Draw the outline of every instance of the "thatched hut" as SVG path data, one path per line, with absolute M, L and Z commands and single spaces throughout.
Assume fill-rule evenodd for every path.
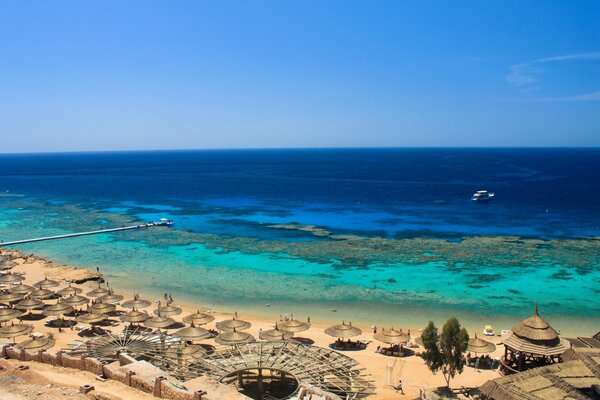
M 504 341 L 505 353 L 501 365 L 501 372 L 509 374 L 526 370 L 530 368 L 552 364 L 560 361 L 560 355 L 570 348 L 569 342 L 561 338 L 556 330 L 553 329 L 544 319 L 539 316 L 537 304 L 533 316 L 524 320 L 513 328 L 509 337 Z

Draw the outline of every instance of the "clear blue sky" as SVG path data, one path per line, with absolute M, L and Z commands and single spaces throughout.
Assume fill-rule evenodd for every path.
M 283 1 L 8 1 L 0 1 L 0 152 L 188 148 L 411 146 L 600 146 L 600 2 L 596 1 Z

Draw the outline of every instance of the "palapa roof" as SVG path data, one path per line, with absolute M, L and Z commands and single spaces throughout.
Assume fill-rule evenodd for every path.
M 172 346 L 165 352 L 165 356 L 176 361 L 187 361 L 196 359 L 203 356 L 206 352 L 205 349 L 200 346 L 194 345 L 183 344 L 183 345 Z
M 377 340 L 384 343 L 390 344 L 407 342 L 410 338 L 410 335 L 407 333 L 405 333 L 401 330 L 396 330 L 392 327 L 391 329 L 382 329 L 372 336 Z
M 53 347 L 55 344 L 55 340 L 47 336 L 40 336 L 42 337 L 37 337 L 26 340 L 21 342 L 16 345 L 17 348 L 25 350 L 35 350 L 37 351 L 42 350 L 46 350 Z
M 46 289 L 59 286 L 59 282 L 54 280 L 51 280 L 46 277 L 43 280 L 35 283 L 33 286 L 37 288 Z
M 73 307 L 63 301 L 61 301 L 49 306 L 45 308 L 42 312 L 45 315 L 52 315 L 54 316 L 59 315 L 68 314 L 74 311 Z
M 107 314 L 112 312 L 115 311 L 116 307 L 115 305 L 99 302 L 90 306 L 89 311 L 91 312 L 103 314 Z
M 475 333 L 475 337 L 468 340 L 467 351 L 477 353 L 483 354 L 490 353 L 496 350 L 496 346 L 495 344 L 479 338 L 477 336 Z
M 151 328 L 165 328 L 172 325 L 176 322 L 174 319 L 167 316 L 163 316 L 159 315 L 158 316 L 154 316 L 144 321 L 144 325 Z
M 206 339 L 212 337 L 211 332 L 204 328 L 197 327 L 192 323 L 190 327 L 183 328 L 175 332 L 173 336 L 188 340 L 201 340 Z
M 256 340 L 252 335 L 246 332 L 239 332 L 233 329 L 233 331 L 221 333 L 214 339 L 217 343 L 225 345 L 229 345 L 247 343 L 255 342 Z
M 99 297 L 110 294 L 109 293 L 109 290 L 104 288 L 101 288 L 100 285 L 98 287 L 86 293 L 87 296 L 92 297 Z
M 16 304 L 15 303 L 15 308 L 22 310 L 31 310 L 43 308 L 45 304 L 41 301 L 33 298 L 28 298 L 23 300 L 22 300 Z
M 5 293 L 0 295 L 0 302 L 11 303 L 22 300 L 24 297 L 23 295 L 15 293 Z
M 0 321 L 5 322 L 3 321 L 8 321 L 12 319 L 17 318 L 23 314 L 24 312 L 17 309 L 11 308 L 0 308 Z
M 310 327 L 310 323 L 300 321 L 294 318 L 286 320 L 281 320 L 276 324 L 280 330 L 292 332 L 296 333 L 308 330 Z
M 87 324 L 91 324 L 100 322 L 105 320 L 108 317 L 104 314 L 90 313 L 84 313 L 86 314 L 79 315 L 76 319 L 77 322 Z
M 89 299 L 80 295 L 71 295 L 73 296 L 65 297 L 63 301 L 74 307 L 80 306 L 89 302 Z
M 55 293 L 52 291 L 44 288 L 40 288 L 33 291 L 28 294 L 32 297 L 38 299 L 46 299 L 52 297 Z
M 196 313 L 188 315 L 182 319 L 184 323 L 189 324 L 193 323 L 196 325 L 203 325 L 207 323 L 212 322 L 215 318 L 215 317 L 209 314 L 201 312 L 198 310 Z
M 169 317 L 167 316 L 179 315 L 182 313 L 182 309 L 179 307 L 174 306 L 170 305 L 166 305 L 166 306 L 159 307 L 158 309 L 154 310 L 154 314 Z
M 127 308 L 135 309 L 148 307 L 151 303 L 150 301 L 137 298 L 139 299 L 133 299 L 125 302 L 121 304 L 122 307 Z
M 572 349 L 566 353 L 565 362 L 532 369 L 486 382 L 480 389 L 484 399 L 493 400 L 545 400 L 549 399 L 558 400 L 590 400 L 598 398 L 598 394 L 593 395 L 593 385 L 600 385 L 600 349 Z
M 216 323 L 216 328 L 222 331 L 229 332 L 234 331 L 232 330 L 240 331 L 248 329 L 251 327 L 251 323 L 247 321 L 237 319 L 236 317 L 231 318 L 233 319 L 224 320 Z
M 115 294 L 111 292 L 110 294 L 103 296 L 102 296 L 97 299 L 103 302 L 103 303 L 114 304 L 118 303 L 119 302 L 125 298 L 121 295 L 117 294 Z
M 11 325 L 7 325 L 0 328 L 0 337 L 7 338 L 12 338 L 24 335 L 29 333 L 33 331 L 33 325 L 25 324 L 17 324 L 11 323 Z
M 284 331 L 279 329 L 277 323 L 274 329 L 267 330 L 263 330 L 259 332 L 259 339 L 267 341 L 276 341 L 289 340 L 294 336 L 294 332 L 288 331 Z
M 560 355 L 570 347 L 569 342 L 560 338 L 557 332 L 543 319 L 539 316 L 537 304 L 534 310 L 534 315 L 526 319 L 514 327 L 509 337 L 504 340 L 503 344 L 510 349 L 514 351 L 535 355 L 548 356 L 553 356 Z
M 325 333 L 332 337 L 341 338 L 349 338 L 361 335 L 363 331 L 357 327 L 352 326 L 350 321 L 347 325 L 344 320 L 342 324 L 333 326 L 325 329 Z
M 145 312 L 140 311 L 136 310 L 132 310 L 120 316 L 121 321 L 125 322 L 136 323 L 141 323 L 145 321 L 151 317 Z
M 6 273 L 8 274 L 4 274 L 0 275 L 0 284 L 11 284 L 20 282 L 24 280 L 23 276 L 19 274 L 15 274 L 11 272 Z
M 33 291 L 34 287 L 27 285 L 22 284 L 18 284 L 11 287 L 7 290 L 11 293 L 15 293 L 23 295 L 27 294 Z
M 71 286 L 70 282 L 69 285 L 66 287 L 57 291 L 56 294 L 62 297 L 65 297 L 77 294 L 80 294 L 83 290 L 80 288 Z

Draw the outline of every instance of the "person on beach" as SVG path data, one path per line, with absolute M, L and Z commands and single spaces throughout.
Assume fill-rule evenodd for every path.
M 402 380 L 399 380 L 398 384 L 395 387 L 396 392 L 400 391 L 402 394 L 403 396 L 404 394 L 403 389 L 403 385 Z

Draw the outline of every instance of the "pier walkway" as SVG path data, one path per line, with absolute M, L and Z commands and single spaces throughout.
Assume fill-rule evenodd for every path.
M 0 246 L 4 247 L 6 246 L 36 242 L 43 241 L 90 235 L 114 232 L 130 230 L 147 228 L 159 226 L 169 226 L 173 224 L 173 221 L 161 219 L 161 221 L 123 227 L 106 229 L 60 235 L 36 238 L 13 241 L 5 242 L 0 241 Z

